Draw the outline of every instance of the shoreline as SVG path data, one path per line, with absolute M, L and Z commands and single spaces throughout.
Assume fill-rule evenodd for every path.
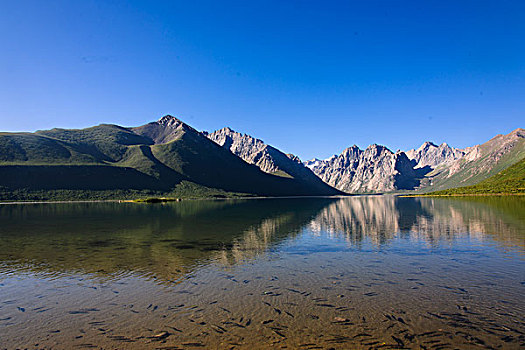
M 204 200 L 237 200 L 260 199 L 292 199 L 315 198 L 343 198 L 355 196 L 360 196 L 377 195 L 379 194 L 350 194 L 346 195 L 338 195 L 330 196 L 322 195 L 318 196 L 314 195 L 308 196 L 272 196 L 267 197 L 261 196 L 241 197 L 219 198 L 213 197 L 191 198 L 167 198 L 163 201 L 160 197 L 158 202 L 148 203 L 146 199 L 142 200 L 138 199 L 121 199 L 93 200 L 75 200 L 47 201 L 43 200 L 23 201 L 0 201 L 0 205 L 10 205 L 33 204 L 61 204 L 84 203 L 120 203 L 153 204 L 187 201 Z
M 362 193 L 364 194 L 327 195 L 295 196 L 258 196 L 236 197 L 221 198 L 217 197 L 187 198 L 170 198 L 166 197 L 139 199 L 117 199 L 95 200 L 52 200 L 48 201 L 44 200 L 19 201 L 0 201 L 0 205 L 12 205 L 35 204 L 62 204 L 85 203 L 125 203 L 148 204 L 155 204 L 186 201 L 207 200 L 239 200 L 262 199 L 294 199 L 317 198 L 342 198 L 364 196 L 393 196 L 401 198 L 441 197 L 482 197 L 505 196 L 525 196 L 525 193 L 494 193 L 472 194 L 448 194 L 444 195 L 420 194 L 407 194 L 385 193 Z

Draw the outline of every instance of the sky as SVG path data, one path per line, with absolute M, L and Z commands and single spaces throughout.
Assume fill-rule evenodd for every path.
M 354 144 L 364 148 L 373 143 L 385 145 L 394 151 L 416 148 L 424 142 L 446 143 L 461 148 L 485 142 L 497 134 L 505 134 L 525 124 L 525 1 L 484 0 L 349 1 L 110 1 L 0 0 L 0 131 L 30 131 L 53 128 L 82 128 L 103 123 L 136 126 L 156 120 L 166 114 L 174 115 L 199 130 L 211 131 L 228 126 L 237 131 L 249 134 L 301 159 L 326 158 Z

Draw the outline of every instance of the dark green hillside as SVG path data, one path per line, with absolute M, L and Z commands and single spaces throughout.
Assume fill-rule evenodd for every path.
M 136 134 L 126 128 L 114 125 L 109 125 L 104 124 L 86 129 L 76 130 L 54 129 L 46 131 L 37 131 L 36 134 L 60 141 L 70 145 L 78 152 L 89 155 L 97 162 L 116 162 L 120 160 L 126 152 L 128 147 L 134 145 L 145 145 L 152 144 L 152 141 Z
M 427 195 L 466 195 L 489 194 L 525 194 L 525 158 L 515 164 L 493 176 L 472 186 L 468 186 L 432 192 Z
M 73 147 L 57 140 L 32 134 L 20 133 L 14 134 L 0 133 L 0 162 L 16 164 L 21 163 L 38 163 L 42 164 L 57 163 L 83 162 L 88 163 L 92 163 L 96 160 L 90 155 L 78 156 Z
M 95 127 L 79 130 L 56 129 L 45 131 L 38 131 L 34 133 L 0 133 L 0 162 L 15 164 L 84 164 L 116 162 L 121 159 L 130 145 L 152 144 L 151 140 L 135 134 L 131 131 L 125 128 L 113 125 L 101 125 Z
M 126 128 L 114 125 L 102 125 L 80 130 L 55 129 L 33 133 L 0 133 L 0 200 L 71 199 L 122 199 L 165 195 L 187 197 L 246 195 L 279 196 L 340 194 L 337 190 L 312 188 L 293 179 L 267 174 L 221 147 L 197 131 L 175 118 L 168 116 L 156 122 L 137 128 Z

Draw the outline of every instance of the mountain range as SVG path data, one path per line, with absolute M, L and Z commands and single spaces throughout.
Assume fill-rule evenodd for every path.
M 457 149 L 444 143 L 438 146 L 430 142 L 426 142 L 417 149 L 413 149 L 406 152 L 399 151 L 395 153 L 383 146 L 373 145 L 363 150 L 354 145 L 346 149 L 339 155 L 335 155 L 325 160 L 313 159 L 303 163 L 323 180 L 334 187 L 348 193 L 416 191 L 421 193 L 463 186 L 473 185 L 498 173 L 525 158 L 525 130 L 520 128 L 506 135 L 498 135 L 485 143 L 463 149 Z
M 362 150 L 355 145 L 326 160 L 314 159 L 303 163 L 297 156 L 285 153 L 249 135 L 238 133 L 227 127 L 210 133 L 198 131 L 175 117 L 167 115 L 154 122 L 136 127 L 128 127 L 106 124 L 84 129 L 60 129 L 44 130 L 33 133 L 0 133 L 0 200 L 141 198 L 151 196 L 201 197 L 262 196 L 304 196 L 337 195 L 349 193 L 405 192 L 410 191 L 425 192 L 475 184 L 496 174 L 525 158 L 525 131 L 518 129 L 507 135 L 499 135 L 484 144 L 462 149 L 456 149 L 444 143 L 438 146 L 428 141 L 415 150 L 393 152 L 384 146 L 374 144 Z
M 205 135 L 172 116 L 165 116 L 157 121 L 138 127 L 126 127 L 105 124 L 81 130 L 55 129 L 30 133 L 0 133 L 0 199 L 59 199 L 128 198 L 165 195 L 180 197 L 189 196 L 216 196 L 221 197 L 234 195 L 283 196 L 336 195 L 342 192 L 327 186 L 309 186 L 291 176 L 277 176 L 261 171 L 257 166 L 249 164 L 223 147 L 208 139 Z

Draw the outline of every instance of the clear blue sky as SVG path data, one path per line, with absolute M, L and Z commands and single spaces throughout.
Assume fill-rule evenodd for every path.
M 165 114 L 173 114 L 200 130 L 211 131 L 226 126 L 253 135 L 285 151 L 299 155 L 303 159 L 327 157 L 353 144 L 365 147 L 372 143 L 384 144 L 393 150 L 417 147 L 426 140 L 463 147 L 483 142 L 495 135 L 525 126 L 525 1 L 443 1 L 237 1 L 52 1 L 0 0 L 0 131 L 31 131 L 53 127 L 78 128 L 104 123 L 137 126 L 156 119 Z

